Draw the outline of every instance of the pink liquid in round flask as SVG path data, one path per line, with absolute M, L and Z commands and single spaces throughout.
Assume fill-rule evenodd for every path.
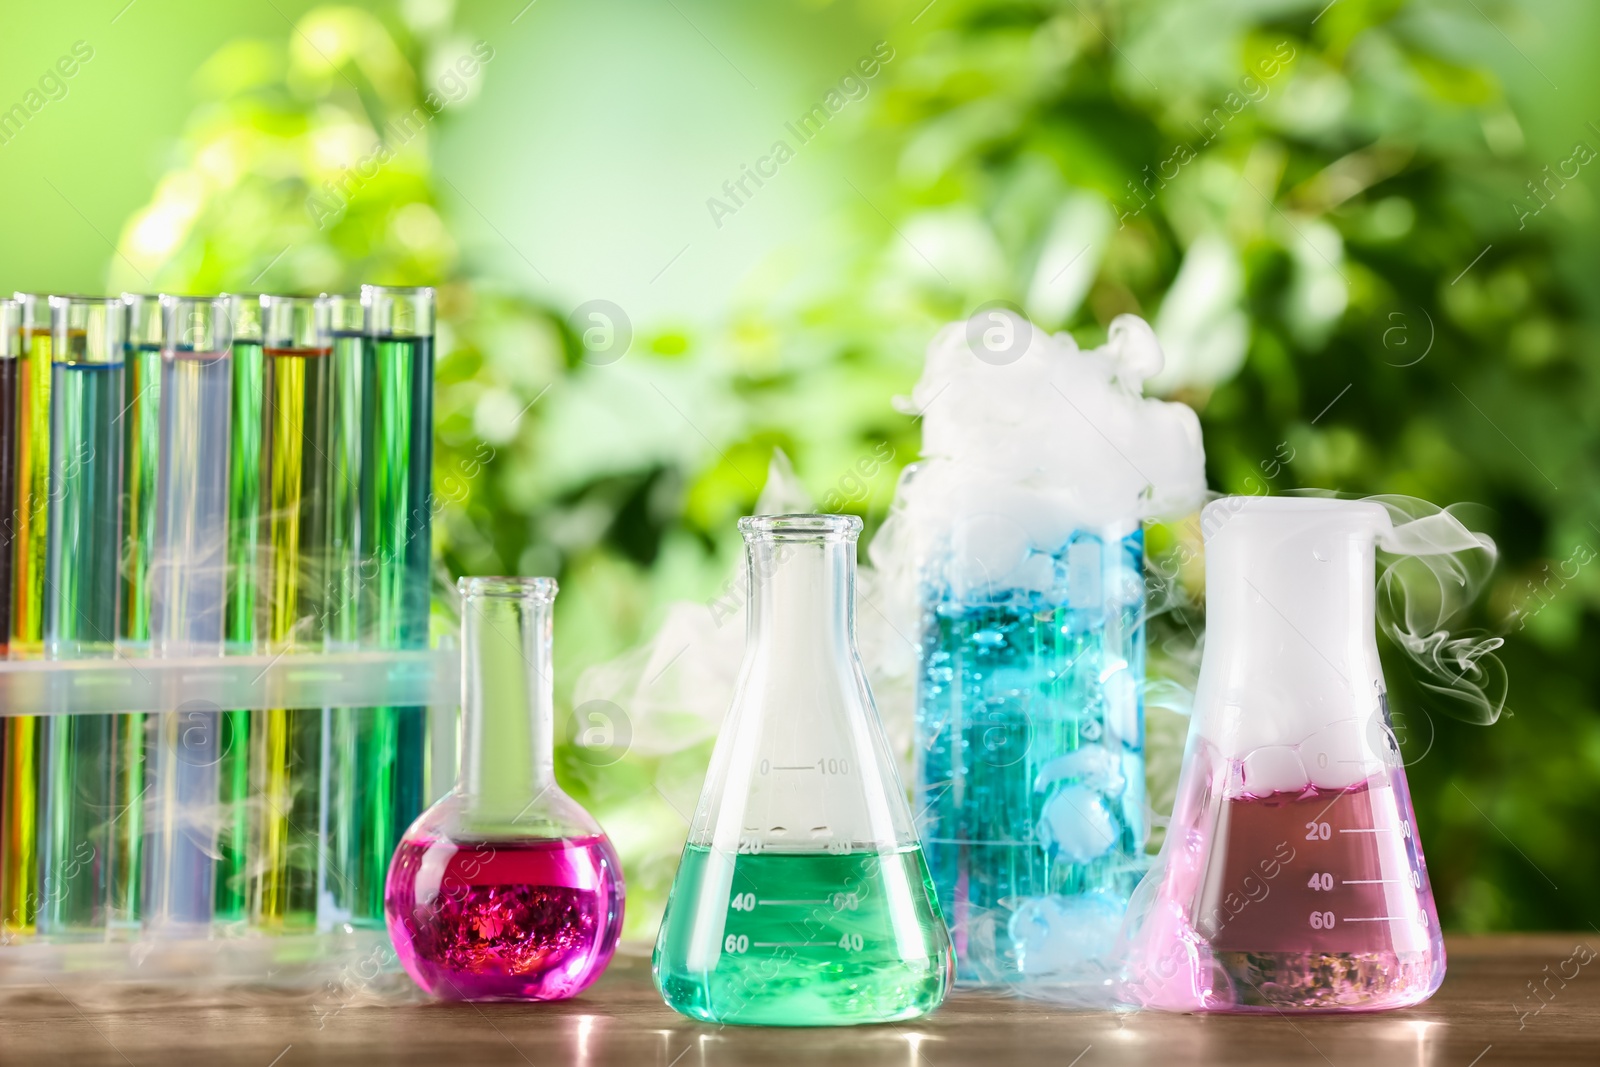
M 594 819 L 555 784 L 552 756 L 551 609 L 557 586 L 551 579 L 462 578 L 463 683 L 461 776 L 455 788 L 420 817 L 405 834 L 391 862 L 385 892 L 386 921 L 401 964 L 423 990 L 444 999 L 541 1001 L 564 999 L 580 993 L 603 972 L 615 950 L 623 919 L 624 887 L 618 856 Z

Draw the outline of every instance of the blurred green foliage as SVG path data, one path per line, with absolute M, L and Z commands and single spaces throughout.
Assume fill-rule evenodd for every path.
M 1201 412 L 1213 489 L 1255 493 L 1309 487 L 1478 503 L 1473 519 L 1502 545 L 1502 566 L 1476 624 L 1506 633 L 1512 713 L 1492 728 L 1460 724 L 1390 656 L 1389 678 L 1442 917 L 1453 930 L 1580 927 L 1600 856 L 1580 843 L 1600 802 L 1600 668 L 1580 651 L 1594 640 L 1600 569 L 1577 563 L 1597 541 L 1594 375 L 1591 176 L 1545 178 L 1573 155 L 1535 159 L 1499 76 L 1455 46 L 1486 31 L 1479 9 L 1393 0 L 1235 4 L 1218 0 L 940 0 L 872 8 L 896 56 L 848 117 L 854 205 L 827 253 L 793 254 L 752 277 L 724 329 L 698 332 L 640 322 L 625 359 L 590 362 L 566 317 L 459 256 L 451 233 L 476 210 L 437 176 L 431 151 L 450 107 L 430 108 L 427 45 L 444 31 L 341 8 L 314 9 L 283 40 L 231 42 L 207 65 L 180 161 L 123 231 L 114 277 L 181 289 L 333 290 L 368 281 L 441 284 L 436 486 L 447 505 L 437 531 L 445 567 L 453 573 L 556 573 L 565 585 L 558 607 L 558 699 L 568 701 L 577 672 L 646 638 L 669 600 L 714 597 L 738 558 L 732 520 L 752 506 L 774 448 L 782 447 L 817 500 L 881 521 L 897 471 L 917 451 L 916 423 L 889 404 L 916 379 L 922 347 L 938 325 L 997 299 L 1096 344 L 1113 315 L 1132 311 L 1156 322 L 1170 356 L 1159 386 Z M 630 872 L 630 933 L 648 933 L 667 886 L 706 751 L 638 752 L 602 768 L 563 743 L 562 776 L 613 831 Z M 393 156 L 353 184 L 345 172 L 385 146 Z M 896 458 L 867 480 L 851 473 L 888 444 Z M 344 182 L 351 193 L 333 214 L 307 206 Z M 395 121 L 427 110 L 416 134 L 397 137 Z M 1574 116 L 1570 139 L 1593 146 L 1597 135 Z

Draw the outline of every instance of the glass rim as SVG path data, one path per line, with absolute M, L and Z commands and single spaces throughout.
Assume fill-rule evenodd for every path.
M 387 294 L 405 296 L 418 296 L 425 295 L 431 297 L 436 297 L 436 286 L 395 286 L 367 283 L 361 285 L 359 292 L 360 297 L 365 298 L 382 294 Z
M 361 303 L 365 311 L 364 331 L 370 336 L 382 340 L 420 339 L 435 337 L 437 314 L 436 288 L 429 286 L 390 286 L 363 284 L 360 289 Z
M 1325 512 L 1357 513 L 1364 510 L 1387 512 L 1379 502 L 1366 497 L 1347 497 L 1295 494 L 1254 495 L 1248 494 L 1218 496 L 1202 508 L 1202 514 L 1215 513 L 1262 515 L 1304 515 Z
M 17 290 L 11 296 L 19 306 L 21 319 L 18 329 L 34 333 L 41 332 L 48 333 L 51 329 L 51 297 L 58 294 Z
M 259 345 L 264 341 L 263 329 L 264 325 L 261 302 L 262 293 L 225 291 L 217 295 L 230 301 L 230 315 L 234 342 Z
M 54 295 L 49 298 L 51 317 L 50 333 L 52 337 L 51 363 L 58 366 L 120 366 L 125 362 L 129 337 L 129 308 L 120 295 L 112 297 L 85 297 L 73 295 Z M 74 338 L 81 338 L 81 343 L 74 345 Z
M 558 582 L 552 577 L 504 576 L 462 576 L 457 583 L 458 592 L 463 598 L 484 597 L 516 598 L 540 601 L 547 603 L 554 600 L 558 591 Z
M 22 329 L 23 311 L 21 303 L 13 298 L 0 297 L 0 360 L 14 359 L 20 357 L 20 344 L 18 335 Z
M 215 361 L 228 355 L 232 346 L 235 306 L 232 297 L 224 294 L 215 294 L 194 296 L 163 293 L 158 297 L 161 314 L 161 339 L 159 348 L 163 355 L 200 362 Z M 182 313 L 187 309 L 196 309 L 202 307 L 209 308 L 211 315 L 210 337 L 214 339 L 222 334 L 217 324 L 226 324 L 226 344 L 202 347 L 193 340 L 195 332 L 205 332 L 199 327 L 176 334 L 168 328 L 168 317 Z
M 359 293 L 335 292 L 323 292 L 322 297 L 329 309 L 331 332 L 337 337 L 367 336 L 367 326 L 368 304 Z
M 124 299 L 120 294 L 116 296 L 88 296 L 76 294 L 52 294 L 47 297 L 50 308 L 75 306 L 92 307 L 98 306 L 109 307 L 125 307 Z
M 737 526 L 746 541 L 765 540 L 822 541 L 856 540 L 864 525 L 860 517 L 848 514 L 798 513 L 792 514 L 748 516 L 740 519 Z

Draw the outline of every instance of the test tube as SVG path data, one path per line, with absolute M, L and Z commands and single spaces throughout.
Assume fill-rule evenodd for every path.
M 15 298 L 20 306 L 17 350 L 19 359 L 17 392 L 16 513 L 13 554 L 13 596 L 10 649 L 12 656 L 38 656 L 43 651 L 44 579 L 49 508 L 51 387 L 52 381 L 52 345 L 50 295 L 18 292 Z
M 263 298 L 264 356 L 261 469 L 263 495 L 262 590 L 266 600 L 266 642 L 269 652 L 321 649 L 325 631 L 333 416 L 331 342 L 328 301 L 315 297 L 269 296 Z M 316 922 L 318 885 L 322 883 L 322 709 L 281 709 L 266 710 L 260 731 L 251 736 L 251 791 L 262 803 L 253 844 L 251 915 L 256 924 L 269 929 L 311 929 Z
M 163 321 L 159 296 L 124 292 L 122 299 L 127 306 L 129 322 L 126 363 L 127 402 L 118 420 L 123 432 L 124 462 L 124 565 L 119 646 L 132 655 L 147 649 L 150 636 L 149 571 L 156 521 L 155 499 L 160 433 L 161 356 Z
M 12 592 L 13 542 L 16 521 L 15 510 L 17 389 L 21 362 L 19 358 L 20 341 L 21 305 L 14 299 L 0 299 L 0 659 L 6 655 L 9 647 Z
M 19 350 L 20 304 L 14 300 L 0 300 L 0 659 L 8 654 L 12 595 L 13 537 L 15 526 L 15 484 L 17 389 L 20 367 Z M 7 745 L 10 719 L 0 719 L 0 841 L 8 839 L 5 827 L 9 811 L 3 791 L 9 752 Z M 4 850 L 0 850 L 0 899 L 4 899 L 7 859 Z M 0 934 L 4 933 L 3 912 L 0 912 Z
M 11 604 L 8 655 L 13 658 L 39 656 L 43 647 L 43 601 L 49 490 L 51 343 L 49 297 L 43 294 L 16 293 L 19 320 L 16 332 L 15 499 L 13 515 L 11 560 Z M 38 905 L 38 825 L 40 772 L 40 719 L 34 716 L 13 716 L 0 723 L 5 761 L 0 782 L 0 922 L 8 935 L 33 931 Z
M 153 654 L 162 658 L 219 656 L 224 652 L 226 592 L 229 449 L 217 446 L 229 439 L 232 380 L 231 346 L 232 302 L 227 298 L 168 298 L 160 300 L 166 329 L 161 355 L 161 419 L 153 549 L 150 554 L 150 631 Z M 217 843 L 223 815 L 219 794 L 221 710 L 193 701 L 156 717 L 148 787 L 147 928 L 159 931 L 191 931 L 208 925 L 214 912 Z
M 224 634 L 226 648 L 234 654 L 252 654 L 264 648 L 265 623 L 258 589 L 262 559 L 262 470 L 264 370 L 261 297 L 233 294 L 228 296 L 232 321 L 232 415 L 229 433 L 227 598 Z M 215 879 L 215 921 L 238 922 L 248 917 L 249 893 L 247 862 L 251 823 L 249 757 L 253 712 L 232 709 L 223 714 L 219 760 L 219 798 L 222 814 Z
M 331 906 L 322 920 L 372 928 L 383 927 L 383 888 L 389 858 L 396 844 L 391 824 L 396 718 L 393 708 L 329 709 L 325 730 L 324 780 L 328 809 L 327 871 L 323 899 Z M 328 295 L 332 330 L 334 416 L 330 520 L 332 524 L 327 649 L 344 651 L 361 648 L 362 592 L 361 554 L 364 539 L 370 537 L 371 517 L 366 511 L 373 472 L 364 461 L 373 430 L 372 349 L 365 328 L 365 309 L 359 296 Z
M 125 399 L 117 418 L 123 449 L 123 553 L 121 601 L 118 619 L 117 646 L 124 654 L 136 656 L 148 653 L 150 634 L 150 566 L 155 524 L 155 499 L 160 429 L 160 354 L 163 326 L 158 295 L 122 293 L 128 317 L 125 369 Z M 146 717 L 142 712 L 119 715 L 113 723 L 113 740 L 123 772 L 118 779 L 119 838 L 127 843 L 129 862 L 117 866 L 117 882 L 112 887 L 112 924 L 130 926 L 137 920 L 144 846 Z
M 114 655 L 120 592 L 122 444 L 117 419 L 126 401 L 124 379 L 127 309 L 120 298 L 53 297 L 50 302 L 52 317 L 51 437 L 44 626 L 45 655 L 56 660 Z M 52 715 L 45 721 L 39 927 L 40 934 L 103 935 L 112 920 L 113 891 L 132 856 L 117 806 L 119 780 L 128 773 L 116 748 L 115 715 Z
M 427 649 L 431 584 L 432 453 L 435 296 L 433 288 L 394 288 L 368 285 L 361 290 L 371 347 L 374 426 L 367 464 L 371 471 L 372 538 L 362 549 L 369 561 L 366 572 L 373 580 L 371 640 L 381 648 Z M 390 849 L 425 805 L 426 709 L 419 707 L 396 709 L 392 792 L 386 808 L 391 832 L 381 842 Z

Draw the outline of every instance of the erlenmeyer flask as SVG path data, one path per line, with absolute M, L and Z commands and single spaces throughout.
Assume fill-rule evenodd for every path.
M 857 655 L 854 627 L 855 544 L 862 522 L 853 516 L 791 515 L 742 519 L 751 594 L 746 649 L 736 692 L 722 728 L 665 913 L 653 960 L 656 983 L 669 1007 L 698 1020 L 767 1025 L 842 1025 L 920 1017 L 941 1003 L 953 978 L 953 953 L 901 785 Z
M 597 979 L 613 955 L 623 920 L 623 880 L 618 858 L 597 822 L 555 784 L 552 753 L 551 611 L 557 584 L 549 578 L 461 578 L 462 599 L 462 770 L 455 788 L 421 815 L 403 836 L 388 871 L 385 898 L 387 926 L 403 967 L 425 991 L 447 999 L 547 1001 L 572 997 Z
M 1417 1004 L 1437 990 L 1444 973 L 1444 949 L 1399 752 L 1390 724 L 1374 629 L 1375 540 L 1391 528 L 1389 513 L 1378 503 L 1326 499 L 1232 497 L 1212 502 L 1201 515 L 1206 545 L 1207 637 L 1175 813 L 1160 862 L 1141 886 L 1133 906 L 1137 924 L 1130 936 L 1128 999 L 1152 1008 L 1245 1012 L 1374 1010 Z

